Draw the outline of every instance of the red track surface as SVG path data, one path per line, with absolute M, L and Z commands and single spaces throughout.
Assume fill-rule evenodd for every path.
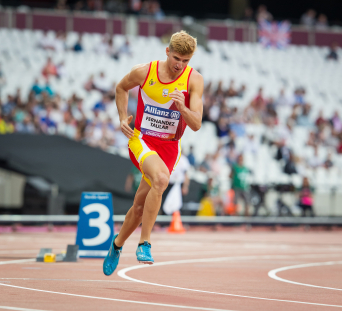
M 280 231 L 270 232 L 258 230 L 245 232 L 239 229 L 216 232 L 191 231 L 183 235 L 171 235 L 161 231 L 153 234 L 152 241 L 152 253 L 157 264 L 136 269 L 130 270 L 132 266 L 139 266 L 134 255 L 138 240 L 138 233 L 133 234 L 124 247 L 117 271 L 110 278 L 102 274 L 102 260 L 90 259 L 80 259 L 78 263 L 59 263 L 49 264 L 23 260 L 35 257 L 41 247 L 52 247 L 55 252 L 65 249 L 67 244 L 75 243 L 75 233 L 52 232 L 48 233 L 4 233 L 0 235 L 0 310 L 5 306 L 9 307 L 40 310 L 176 310 L 180 309 L 206 310 L 327 310 L 342 309 L 342 231 Z M 277 272 L 277 277 L 306 285 L 292 284 L 270 278 L 267 272 L 278 268 L 303 264 L 332 262 Z M 129 269 L 124 275 L 122 269 Z M 170 263 L 161 265 L 164 261 Z

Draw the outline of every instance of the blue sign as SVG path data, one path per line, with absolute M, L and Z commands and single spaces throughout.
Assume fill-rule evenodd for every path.
M 79 216 L 77 232 L 76 243 L 79 247 L 78 255 L 81 257 L 105 257 L 109 250 L 114 233 L 113 212 L 112 197 L 111 193 L 99 192 L 82 192 L 81 201 L 79 211 Z

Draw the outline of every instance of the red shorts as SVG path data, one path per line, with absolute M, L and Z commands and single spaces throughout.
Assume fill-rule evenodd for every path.
M 129 153 L 131 159 L 133 163 L 141 172 L 146 182 L 151 186 L 151 182 L 145 175 L 142 168 L 145 159 L 149 156 L 153 154 L 157 154 L 163 161 L 171 174 L 178 162 L 181 154 L 181 148 L 180 141 L 163 141 L 159 139 L 155 138 L 151 136 L 142 135 L 137 129 L 134 129 L 134 136 L 130 138 L 128 143 Z

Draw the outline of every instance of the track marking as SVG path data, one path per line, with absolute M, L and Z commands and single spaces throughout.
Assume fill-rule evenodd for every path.
M 0 286 L 4 286 L 35 291 L 49 293 L 64 295 L 77 297 L 88 298 L 113 301 L 129 303 L 137 304 L 150 305 L 156 306 L 169 307 L 185 309 L 201 310 L 210 311 L 231 311 L 233 310 L 220 309 L 208 308 L 194 307 L 190 306 L 174 305 L 168 304 L 154 303 L 139 301 L 130 300 L 126 300 L 110 298 L 92 296 L 76 294 L 67 293 L 42 290 L 24 287 L 17 286 L 6 284 L 0 283 Z
M 73 279 L 53 279 L 35 278 L 0 278 L 0 280 L 25 280 L 32 281 L 30 280 L 37 281 L 41 280 L 48 281 L 60 281 L 77 282 L 130 282 L 132 281 L 116 280 L 91 280 Z
M 270 271 L 269 270 L 268 275 L 269 277 L 278 281 L 299 285 L 318 288 L 334 290 L 342 291 L 342 289 L 337 288 L 327 287 L 309 284 L 297 282 L 281 278 L 275 274 L 279 273 L 278 272 L 295 269 L 311 267 L 322 266 L 327 266 L 331 265 L 342 264 L 342 261 L 328 261 L 330 262 L 310 263 L 290 266 L 278 268 Z
M 32 258 L 30 259 L 22 259 L 18 260 L 6 261 L 2 261 L 1 260 L 0 265 L 11 264 L 21 263 L 30 262 L 36 261 L 37 260 Z
M 5 306 L 0 306 L 0 309 L 12 310 L 25 311 L 45 311 L 43 310 L 32 309 L 22 308 L 13 307 Z
M 265 255 L 263 256 L 251 256 L 229 257 L 216 258 L 196 259 L 184 260 L 172 261 L 156 263 L 150 266 L 144 265 L 138 265 L 126 268 L 121 270 L 117 272 L 118 276 L 128 280 L 140 283 L 162 287 L 195 292 L 212 294 L 237 297 L 253 299 L 273 301 L 286 302 L 300 304 L 304 304 L 320 306 L 333 307 L 342 308 L 342 305 L 333 305 L 318 303 L 298 301 L 279 299 L 267 298 L 250 296 L 224 293 L 207 291 L 180 287 L 160 284 L 156 283 L 148 282 L 132 278 L 126 275 L 127 272 L 134 270 L 145 268 L 152 268 L 158 266 L 193 263 L 204 262 L 213 262 L 226 261 L 239 260 L 262 259 L 280 259 L 289 258 L 293 259 L 293 255 Z M 325 254 L 305 254 L 303 255 L 297 255 L 300 257 L 309 258 L 314 257 L 318 257 Z

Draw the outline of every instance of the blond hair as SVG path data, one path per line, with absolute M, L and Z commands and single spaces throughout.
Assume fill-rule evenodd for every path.
M 169 46 L 170 51 L 173 51 L 178 53 L 182 55 L 191 55 L 195 52 L 197 45 L 197 39 L 193 37 L 184 31 L 182 29 L 182 31 L 174 33 L 171 37 L 170 41 Z

